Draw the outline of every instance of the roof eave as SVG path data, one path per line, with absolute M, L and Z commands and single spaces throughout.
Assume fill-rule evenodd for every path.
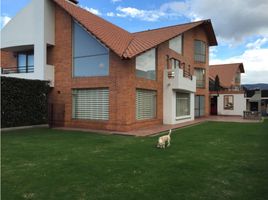
M 218 45 L 215 33 L 210 19 L 206 19 L 208 20 L 204 20 L 203 24 L 206 31 L 209 37 L 208 36 L 209 40 L 209 46 L 216 46 Z

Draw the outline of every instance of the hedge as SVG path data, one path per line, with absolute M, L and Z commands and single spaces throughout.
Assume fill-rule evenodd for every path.
M 48 123 L 48 99 L 49 85 L 47 81 L 34 80 L 30 80 L 15 78 L 5 77 L 1 77 L 1 128 L 33 125 L 44 124 Z

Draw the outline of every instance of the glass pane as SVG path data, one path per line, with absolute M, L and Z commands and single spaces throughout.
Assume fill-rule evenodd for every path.
M 101 56 L 96 56 L 79 58 L 75 58 L 74 61 L 74 72 L 73 72 L 75 77 L 80 77 L 101 76 L 105 76 L 109 75 L 109 61 L 108 63 L 109 56 L 107 55 L 99 55 Z
M 79 24 L 75 23 L 74 24 L 74 57 L 78 57 L 85 56 L 103 54 L 108 54 L 108 50 L 99 42 L 91 35 L 80 26 Z
M 190 94 L 188 93 L 176 93 L 176 117 L 185 116 L 191 115 L 190 114 Z
M 136 118 L 137 120 L 152 119 L 156 117 L 156 92 L 154 91 L 146 90 L 142 90 L 138 89 L 140 90 L 136 90 Z
M 26 54 L 24 54 L 20 53 L 19 55 L 18 53 L 18 72 L 21 73 L 25 73 L 26 71 Z
M 33 72 L 34 70 L 34 55 L 33 54 L 29 54 L 28 57 L 28 72 Z
M 182 38 L 180 34 L 177 38 L 176 36 L 175 38 L 170 40 L 169 43 L 169 48 L 175 51 L 180 54 L 182 53 Z
M 156 79 L 156 64 L 155 53 L 155 49 L 153 49 L 149 51 L 144 53 L 139 56 L 136 57 L 136 76 L 139 77 L 154 80 Z

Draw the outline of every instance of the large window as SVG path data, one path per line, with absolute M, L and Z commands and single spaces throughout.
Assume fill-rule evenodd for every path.
M 205 69 L 199 68 L 195 68 L 194 73 L 196 77 L 196 87 L 199 88 L 205 88 Z
M 108 120 L 109 118 L 109 90 L 106 88 L 102 89 L 74 89 L 73 91 L 72 116 L 75 119 L 82 119 L 101 120 Z
M 205 42 L 199 40 L 195 40 L 194 43 L 194 60 L 198 62 L 206 62 L 206 46 Z
M 201 95 L 196 95 L 195 98 L 195 117 L 200 117 L 205 115 L 205 96 Z
M 240 72 L 237 72 L 235 78 L 235 82 L 236 84 L 240 84 L 241 77 Z
M 170 40 L 169 41 L 169 48 L 180 54 L 182 54 L 182 35 L 180 35 Z
M 234 108 L 234 96 L 232 95 L 224 95 L 224 109 L 227 110 L 233 110 Z
M 136 92 L 136 118 L 137 120 L 152 119 L 156 117 L 156 91 L 147 90 L 137 89 Z
M 21 52 L 17 54 L 17 65 L 19 66 L 17 66 L 19 74 L 20 73 L 29 73 L 34 72 L 34 55 L 33 51 L 29 51 L 31 52 Z
M 136 76 L 139 77 L 147 79 L 156 80 L 156 50 L 154 49 L 152 49 L 136 57 Z
M 189 93 L 185 93 L 177 92 L 176 95 L 176 117 L 178 117 L 189 116 L 190 114 L 190 95 Z
M 91 35 L 86 31 L 78 24 L 74 21 L 73 30 L 73 77 L 84 77 L 101 76 L 105 76 L 109 75 L 109 50 L 99 42 Z

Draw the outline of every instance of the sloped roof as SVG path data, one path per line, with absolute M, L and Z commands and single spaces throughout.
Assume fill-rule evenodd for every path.
M 209 70 L 209 77 L 213 78 L 214 80 L 217 75 L 218 75 L 220 82 L 221 86 L 228 88 L 232 85 L 237 71 L 240 69 L 240 73 L 245 73 L 243 63 L 232 63 L 230 64 L 224 64 L 214 65 L 210 65 Z
M 200 25 L 204 26 L 204 29 L 208 35 L 209 41 L 209 45 L 212 46 L 217 45 L 217 42 L 213 28 L 210 20 L 206 20 L 173 26 L 166 27 L 152 30 L 134 33 L 131 33 L 105 20 L 100 17 L 95 15 L 80 7 L 78 5 L 67 0 L 52 0 L 56 3 L 68 13 L 89 32 L 92 34 L 109 48 L 122 58 L 131 58 L 160 44 L 184 32 Z

